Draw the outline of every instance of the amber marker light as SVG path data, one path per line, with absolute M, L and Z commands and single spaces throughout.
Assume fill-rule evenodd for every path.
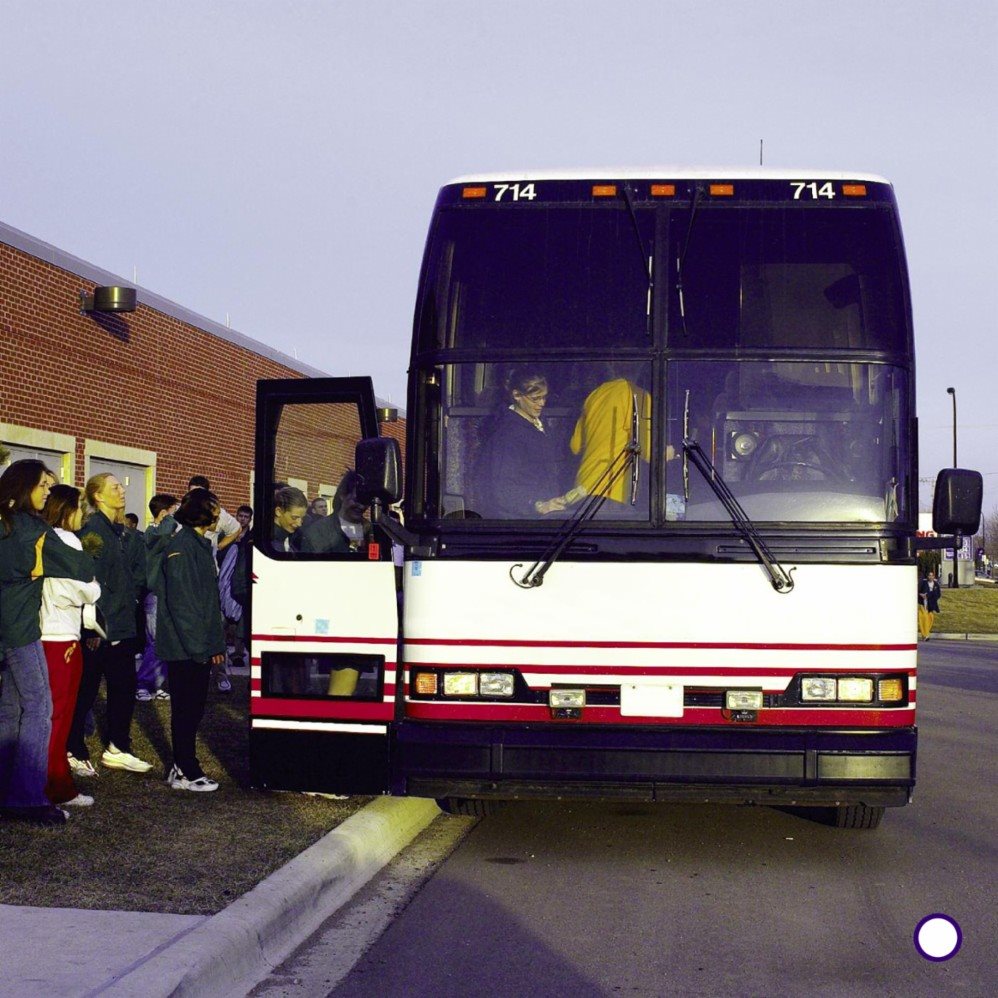
M 436 695 L 438 691 L 438 686 L 437 675 L 432 672 L 416 672 L 413 684 L 415 693 L 421 695 Z
M 882 702 L 901 702 L 903 699 L 903 684 L 900 678 L 879 679 L 878 686 L 878 699 Z
M 462 199 L 484 199 L 487 195 L 487 188 L 483 186 L 479 187 L 465 187 L 462 191 Z
M 842 195 L 848 197 L 865 197 L 867 194 L 867 188 L 865 184 L 842 184 Z
M 711 184 L 709 187 L 709 192 L 711 196 L 724 197 L 729 197 L 734 195 L 734 184 Z
M 674 184 L 652 184 L 650 188 L 651 197 L 674 197 L 676 192 L 676 188 Z
M 617 194 L 617 186 L 613 184 L 603 184 L 601 185 L 594 185 L 592 188 L 592 197 L 615 197 Z

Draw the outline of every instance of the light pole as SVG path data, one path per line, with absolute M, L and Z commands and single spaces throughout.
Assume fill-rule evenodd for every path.
M 948 387 L 946 392 L 952 396 L 953 416 L 952 422 L 953 438 L 953 467 L 957 468 L 957 420 L 956 395 L 954 387 Z M 955 589 L 959 587 L 958 574 L 958 551 L 954 548 L 952 552 L 952 564 L 953 570 L 950 579 L 950 587 Z
M 953 467 L 957 468 L 957 418 L 956 397 L 955 388 L 949 386 L 946 392 L 952 396 L 953 419 L 952 417 L 953 446 Z

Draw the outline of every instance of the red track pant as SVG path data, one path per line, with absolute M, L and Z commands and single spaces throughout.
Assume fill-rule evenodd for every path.
M 63 803 L 75 797 L 78 791 L 72 777 L 67 758 L 67 740 L 72 722 L 83 668 L 82 650 L 79 641 L 62 642 L 58 641 L 44 641 L 43 646 L 48 668 L 53 708 L 51 738 L 49 748 L 48 773 L 46 793 L 50 801 L 55 804 Z

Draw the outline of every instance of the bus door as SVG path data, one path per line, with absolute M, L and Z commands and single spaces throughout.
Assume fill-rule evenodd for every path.
M 258 383 L 254 520 L 249 607 L 251 630 L 250 762 L 254 786 L 345 794 L 387 793 L 389 788 L 389 744 L 395 704 L 398 637 L 398 606 L 391 545 L 354 506 L 351 518 L 351 476 L 357 442 L 380 434 L 373 388 L 370 378 L 262 381 Z

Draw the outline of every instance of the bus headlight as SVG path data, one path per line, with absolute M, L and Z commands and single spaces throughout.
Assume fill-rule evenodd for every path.
M 586 698 L 585 689 L 550 689 L 549 694 L 549 706 L 553 709 L 580 709 L 585 706 Z
M 845 702 L 871 702 L 873 698 L 873 680 L 869 678 L 850 677 L 838 679 L 838 700 Z
M 478 691 L 478 674 L 474 672 L 446 672 L 443 676 L 443 692 L 445 696 L 476 696 Z
M 512 697 L 514 693 L 514 677 L 513 673 L 497 672 L 482 672 L 479 677 L 479 695 L 494 697 Z
M 738 690 L 728 690 L 725 694 L 725 707 L 729 710 L 747 710 L 756 711 L 763 708 L 763 691 Z
M 413 679 L 414 692 L 418 695 L 436 695 L 438 691 L 438 679 L 436 673 L 432 672 L 416 672 Z
M 836 682 L 835 678 L 813 677 L 804 677 L 801 681 L 801 700 L 806 701 L 834 701 L 836 697 Z

